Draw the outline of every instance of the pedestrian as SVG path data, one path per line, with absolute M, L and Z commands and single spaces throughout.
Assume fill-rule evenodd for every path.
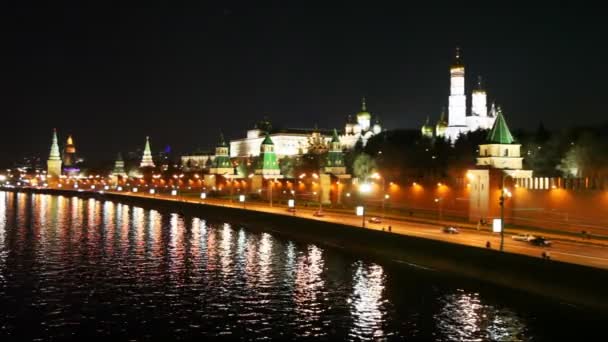
M 388 228 L 388 232 L 392 232 L 392 226 L 389 225 Z
M 382 231 L 384 232 L 385 231 L 385 227 L 382 227 Z
M 491 244 L 490 241 L 486 241 L 486 248 L 491 248 Z
M 477 224 L 476 230 L 477 228 L 478 232 L 480 230 L 481 220 L 482 219 L 480 219 Z

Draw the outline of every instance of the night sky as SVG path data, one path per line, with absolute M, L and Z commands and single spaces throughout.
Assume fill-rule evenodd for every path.
M 484 77 L 489 97 L 501 105 L 511 127 L 535 129 L 541 120 L 551 129 L 606 121 L 606 90 L 608 50 L 605 37 L 604 11 L 596 8 L 508 8 L 459 6 L 426 8 L 384 6 L 374 0 L 359 4 L 347 2 L 316 7 L 305 1 L 290 1 L 290 5 L 253 0 L 257 6 L 217 1 L 199 1 L 199 7 L 155 7 L 150 1 L 139 7 L 122 7 L 102 0 L 75 7 L 52 1 L 42 7 L 25 1 L 13 1 L 13 7 L 4 4 L 0 10 L 2 33 L 2 68 L 0 73 L 2 125 L 0 163 L 5 166 L 24 154 L 48 155 L 52 127 L 58 127 L 61 141 L 72 132 L 79 153 L 92 160 L 112 159 L 118 151 L 126 152 L 143 146 L 146 134 L 151 136 L 153 151 L 171 145 L 176 153 L 213 148 L 221 129 L 229 139 L 240 137 L 266 114 L 276 127 L 302 127 L 343 128 L 346 116 L 357 112 L 361 96 L 366 96 L 369 111 L 380 116 L 386 128 L 418 128 L 428 114 L 435 120 L 447 104 L 449 88 L 449 68 L 455 46 L 461 46 L 466 66 L 468 95 L 479 73 Z

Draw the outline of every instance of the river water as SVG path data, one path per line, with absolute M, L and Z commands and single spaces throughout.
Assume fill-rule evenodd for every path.
M 81 340 L 94 337 L 116 340 L 186 340 L 204 337 L 232 339 L 411 340 L 582 340 L 605 332 L 606 314 L 553 302 L 536 296 L 466 280 L 411 266 L 373 260 L 317 245 L 291 241 L 271 234 L 232 225 L 229 217 L 222 221 L 209 221 L 205 218 L 93 199 L 0 192 L 0 340 Z

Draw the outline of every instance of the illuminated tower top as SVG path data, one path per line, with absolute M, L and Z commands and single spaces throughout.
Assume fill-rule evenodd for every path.
M 481 76 L 478 76 L 477 85 L 472 94 L 472 103 L 471 114 L 476 116 L 487 117 L 487 96 L 485 91 L 482 85 L 482 80 Z
M 68 135 L 65 150 L 66 153 L 75 153 L 76 151 L 74 143 L 71 135 Z
M 362 131 L 367 131 L 370 127 L 371 119 L 371 115 L 367 110 L 365 97 L 363 97 L 361 101 L 361 110 L 357 115 L 357 122 L 359 125 Z
M 455 58 L 450 68 L 450 91 L 448 113 L 448 120 L 449 126 L 445 133 L 451 141 L 454 142 L 460 133 L 466 131 L 466 106 L 465 83 L 465 70 L 460 49 L 457 46 L 455 54 Z
M 152 159 L 152 157 L 150 145 L 149 140 L 149 136 L 146 137 L 146 142 L 144 151 L 141 163 L 140 162 L 140 167 L 155 167 L 155 165 Z
M 56 128 L 55 130 L 54 128 L 53 132 L 51 149 L 50 150 L 49 160 L 61 160 L 60 155 L 58 143 Z

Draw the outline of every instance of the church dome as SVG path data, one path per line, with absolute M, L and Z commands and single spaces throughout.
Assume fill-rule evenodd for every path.
M 365 98 L 362 98 L 361 110 L 358 114 L 357 112 L 357 119 L 358 121 L 365 120 L 369 121 L 371 118 L 371 114 L 367 111 Z

